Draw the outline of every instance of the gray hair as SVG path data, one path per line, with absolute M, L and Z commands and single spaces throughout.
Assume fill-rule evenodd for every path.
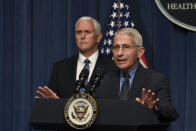
M 123 28 L 119 30 L 115 33 L 115 37 L 117 34 L 124 34 L 130 36 L 134 37 L 133 38 L 133 42 L 137 45 L 135 46 L 143 46 L 143 40 L 141 35 L 136 29 L 130 28 Z
M 84 20 L 92 20 L 93 24 L 97 34 L 101 32 L 101 27 L 99 22 L 95 19 L 91 17 L 87 16 L 82 16 L 84 17 L 80 17 L 77 21 L 75 25 L 75 29 L 76 31 L 76 27 L 79 22 L 79 21 Z

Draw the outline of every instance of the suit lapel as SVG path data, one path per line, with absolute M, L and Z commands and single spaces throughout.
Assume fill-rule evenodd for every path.
M 115 94 L 115 98 L 120 99 L 119 93 L 120 91 L 120 70 L 116 70 L 113 76 L 113 81 L 112 82 L 114 83 L 114 87 L 112 87 L 116 90 L 114 90 Z
M 97 71 L 101 70 L 101 67 L 103 67 L 104 62 L 102 57 L 100 53 L 99 54 L 99 55 L 96 62 L 94 69 L 90 78 L 90 80 L 91 82 L 94 78 L 97 72 Z
M 77 55 L 74 59 L 73 63 L 74 67 L 73 65 L 73 70 L 74 72 L 73 71 L 74 77 L 74 81 L 76 81 L 76 76 L 77 68 L 77 64 L 79 55 Z
M 134 101 L 136 97 L 140 97 L 141 99 L 142 93 L 142 88 L 146 86 L 144 84 L 147 79 L 147 76 L 145 72 L 143 67 L 139 64 L 138 68 L 135 74 L 131 87 L 130 95 L 129 95 L 131 99 L 134 99 Z
M 99 96 L 103 96 L 100 98 L 113 99 L 119 99 L 119 92 L 120 80 L 119 69 L 117 72 L 116 70 L 114 71 L 109 73 L 105 75 L 101 83 L 101 87 L 98 89 L 99 95 Z

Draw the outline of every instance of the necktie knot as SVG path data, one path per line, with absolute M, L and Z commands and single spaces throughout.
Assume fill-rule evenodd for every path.
M 85 59 L 84 62 L 85 64 L 89 64 L 91 62 L 87 59 Z
M 85 64 L 84 69 L 88 69 L 89 71 L 89 65 L 90 61 L 87 59 L 85 59 L 84 62 Z
M 123 72 L 123 76 L 126 80 L 126 78 L 130 78 L 130 76 L 128 72 L 124 73 Z

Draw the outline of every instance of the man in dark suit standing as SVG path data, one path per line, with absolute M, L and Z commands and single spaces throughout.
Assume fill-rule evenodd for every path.
M 50 79 L 49 84 L 49 88 L 46 86 L 42 87 L 38 87 L 38 89 L 36 92 L 38 95 L 44 98 L 68 98 L 74 93 L 75 89 L 75 83 L 79 78 L 81 71 L 85 68 L 89 69 L 89 74 L 86 82 L 88 83 L 89 81 L 93 79 L 97 72 L 101 70 L 105 74 L 112 69 L 113 69 L 114 65 L 112 60 L 108 58 L 101 56 L 98 50 L 98 45 L 100 41 L 102 38 L 101 27 L 97 20 L 93 18 L 84 16 L 78 19 L 75 26 L 75 33 L 76 43 L 79 50 L 79 52 L 77 55 L 55 63 Z M 85 88 L 84 90 L 80 90 L 80 92 L 84 92 Z M 36 98 L 40 98 L 37 95 Z
M 169 88 L 168 79 L 163 75 L 148 69 L 143 68 L 139 63 L 139 58 L 144 54 L 145 50 L 142 44 L 143 42 L 142 37 L 138 31 L 132 28 L 123 28 L 116 32 L 113 42 L 113 52 L 114 60 L 116 65 L 119 69 L 113 72 L 107 74 L 102 81 L 100 88 L 97 89 L 97 92 L 99 92 L 99 98 L 117 99 L 126 100 L 133 100 L 138 102 L 150 109 L 157 115 L 158 119 L 162 122 L 169 122 L 177 119 L 178 115 L 175 109 L 171 103 L 171 98 L 169 92 Z

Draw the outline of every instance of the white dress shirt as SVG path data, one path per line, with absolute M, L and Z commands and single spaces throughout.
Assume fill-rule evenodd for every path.
M 88 83 L 90 79 L 96 63 L 96 62 L 99 54 L 98 49 L 94 54 L 89 57 L 88 60 L 90 61 L 89 66 L 89 70 Z M 79 56 L 77 64 L 76 81 L 77 79 L 78 81 L 80 73 L 84 67 L 85 65 L 84 60 L 86 59 L 88 59 L 84 56 L 79 52 Z

